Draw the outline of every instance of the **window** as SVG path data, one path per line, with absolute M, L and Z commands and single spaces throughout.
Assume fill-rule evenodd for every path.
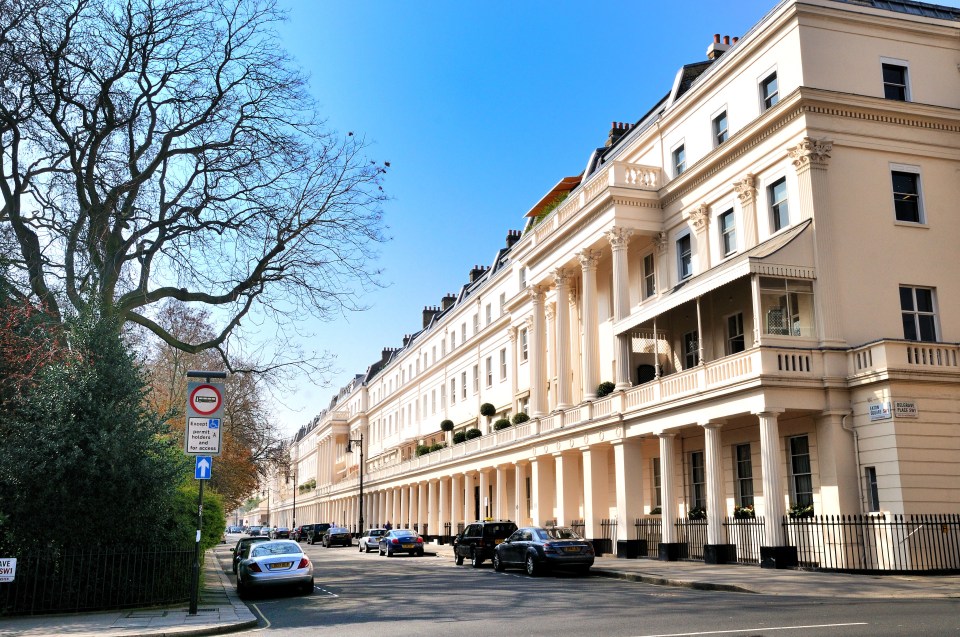
M 719 216 L 719 229 L 721 241 L 722 255 L 728 256 L 734 253 L 737 249 L 735 220 L 734 211 L 730 209 Z
M 923 223 L 920 196 L 920 176 L 916 173 L 895 170 L 891 172 L 895 215 L 896 221 L 915 223 Z
M 745 343 L 743 323 L 743 313 L 738 313 L 727 317 L 727 338 L 726 342 L 728 355 L 738 353 L 745 350 Z
M 906 101 L 909 99 L 907 86 L 907 66 L 890 63 L 882 63 L 882 73 L 884 93 L 885 98 L 891 100 Z
M 479 332 L 480 328 L 480 322 L 479 315 L 474 313 L 473 318 L 473 334 L 475 335 Z
M 445 411 L 446 407 L 446 395 L 443 389 L 443 386 L 441 385 L 439 393 L 440 397 L 440 409 Z
M 521 291 L 527 287 L 526 272 L 526 268 L 522 266 L 519 270 L 519 283 Z
M 692 276 L 692 254 L 691 239 L 689 234 L 687 234 L 677 240 L 678 278 L 682 280 Z
M 467 340 L 467 324 L 464 322 L 461 327 L 461 343 L 465 343 Z
M 813 287 L 811 281 L 766 277 L 760 277 L 761 308 L 764 334 L 788 336 L 814 336 L 813 317 Z
M 779 94 L 777 74 L 773 72 L 760 82 L 760 94 L 762 105 L 761 111 L 765 111 L 777 104 L 779 100 Z
M 661 471 L 660 458 L 652 458 L 652 464 L 653 478 L 652 482 L 654 491 L 654 501 L 657 508 L 662 507 L 661 480 Z
M 868 496 L 868 504 L 870 512 L 876 512 L 880 511 L 879 495 L 878 490 L 876 468 L 874 467 L 865 467 L 865 478 Z
M 752 469 L 752 462 L 750 444 L 741 444 L 735 446 L 736 467 L 736 504 L 741 507 L 754 506 L 754 495 Z
M 445 356 L 446 352 L 446 340 L 441 341 L 441 356 Z
M 461 398 L 466 400 L 467 396 L 467 372 L 464 370 L 461 374 Z
M 450 380 L 450 404 L 452 405 L 456 403 L 456 378 Z
M 674 171 L 674 175 L 678 176 L 683 173 L 686 167 L 685 156 L 685 148 L 683 144 L 681 144 L 672 151 L 672 156 Z
M 499 299 L 500 314 L 501 316 L 505 313 L 506 295 L 505 293 L 501 293 Z
M 455 350 L 456 346 L 456 333 L 455 331 L 451 331 L 450 336 L 451 347 L 451 351 Z
M 813 497 L 812 478 L 808 439 L 806 435 L 789 438 L 791 480 L 791 493 L 794 505 L 803 506 L 813 506 Z
M 936 315 L 934 293 L 932 288 L 901 286 L 899 288 L 904 338 L 908 340 L 933 342 L 937 341 Z
M 787 202 L 787 191 L 785 178 L 781 178 L 768 186 L 768 197 L 774 233 L 789 225 L 789 214 Z
M 519 338 L 520 342 L 521 357 L 521 361 L 527 362 L 529 356 L 528 345 L 528 331 L 526 327 L 520 330 Z
M 704 451 L 691 452 L 690 458 L 691 478 L 691 485 L 690 502 L 691 508 L 706 508 L 705 474 Z
M 723 111 L 713 119 L 712 124 L 714 141 L 714 145 L 718 146 L 727 141 L 729 136 L 728 127 L 727 112 Z
M 433 346 L 432 347 L 432 359 L 434 363 L 436 363 L 437 357 L 437 350 L 435 345 Z
M 507 373 L 507 351 L 505 347 L 500 350 L 500 380 L 502 381 L 506 379 Z
M 698 334 L 695 330 L 683 335 L 683 341 L 684 369 L 690 369 L 696 366 L 699 360 L 699 343 Z
M 485 361 L 486 387 L 491 388 L 493 381 L 492 356 L 488 356 Z
M 492 307 L 490 303 L 487 303 L 485 307 L 485 325 L 489 325 L 492 320 Z
M 435 415 L 437 410 L 436 395 L 436 388 L 431 391 L 431 413 Z
M 644 298 L 650 298 L 656 294 L 655 267 L 655 255 L 651 253 L 643 257 L 643 274 L 644 280 L 643 287 Z

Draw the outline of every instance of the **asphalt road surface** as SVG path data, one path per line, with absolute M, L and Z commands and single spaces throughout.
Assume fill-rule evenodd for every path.
M 497 574 L 488 563 L 477 570 L 466 564 L 457 568 L 451 558 L 398 556 L 391 558 L 359 553 L 356 546 L 329 548 L 301 544 L 315 566 L 316 589 L 308 596 L 279 590 L 257 594 L 246 602 L 262 622 L 257 631 L 269 636 L 404 637 L 504 637 L 513 635 L 563 637 L 663 637 L 684 635 L 750 637 L 852 637 L 960 635 L 960 600 L 882 600 L 862 601 L 769 596 L 671 588 L 598 577 L 561 574 L 532 578 L 516 570 Z M 229 570 L 229 553 L 220 552 L 221 558 Z

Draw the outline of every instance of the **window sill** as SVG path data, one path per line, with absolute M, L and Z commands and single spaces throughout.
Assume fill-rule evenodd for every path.
M 904 227 L 923 229 L 929 229 L 930 227 L 928 223 L 922 222 L 914 222 L 895 220 L 894 223 L 895 226 Z

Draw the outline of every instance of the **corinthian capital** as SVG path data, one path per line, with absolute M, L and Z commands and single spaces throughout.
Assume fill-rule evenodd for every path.
M 531 285 L 526 288 L 527 293 L 534 304 L 542 304 L 545 296 L 544 291 L 542 287 L 538 285 Z
M 565 286 L 569 284 L 571 279 L 570 275 L 568 271 L 562 268 L 558 268 L 552 272 L 553 277 L 554 281 L 558 288 Z
M 577 253 L 577 257 L 580 262 L 582 269 L 586 270 L 589 269 L 593 269 L 597 267 L 600 256 L 600 252 L 598 250 L 586 249 Z
M 702 203 L 701 205 L 689 213 L 689 217 L 696 231 L 699 232 L 705 229 L 709 223 L 710 208 L 706 203 Z
M 826 167 L 832 150 L 832 141 L 818 140 L 809 137 L 805 137 L 797 146 L 788 149 L 788 153 L 795 168 L 799 171 L 801 168 L 813 166 Z
M 654 237 L 653 241 L 658 254 L 662 254 L 666 251 L 668 244 L 668 235 L 665 231 L 661 231 Z
M 614 250 L 625 248 L 629 239 L 633 233 L 633 229 L 622 227 L 614 227 L 604 233 Z
M 753 202 L 757 198 L 756 179 L 755 175 L 751 173 L 747 173 L 742 179 L 733 183 L 734 188 L 741 203 L 746 204 Z

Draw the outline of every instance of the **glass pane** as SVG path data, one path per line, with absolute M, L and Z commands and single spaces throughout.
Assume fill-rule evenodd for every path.
M 914 308 L 913 289 L 908 287 L 900 287 L 899 289 L 901 310 L 908 311 L 912 311 Z
M 916 309 L 921 312 L 933 312 L 932 291 L 929 289 L 917 288 L 914 290 L 916 299 Z
M 920 333 L 919 336 L 919 340 L 923 341 L 932 342 L 937 340 L 934 316 L 930 315 L 919 315 L 918 320 Z

